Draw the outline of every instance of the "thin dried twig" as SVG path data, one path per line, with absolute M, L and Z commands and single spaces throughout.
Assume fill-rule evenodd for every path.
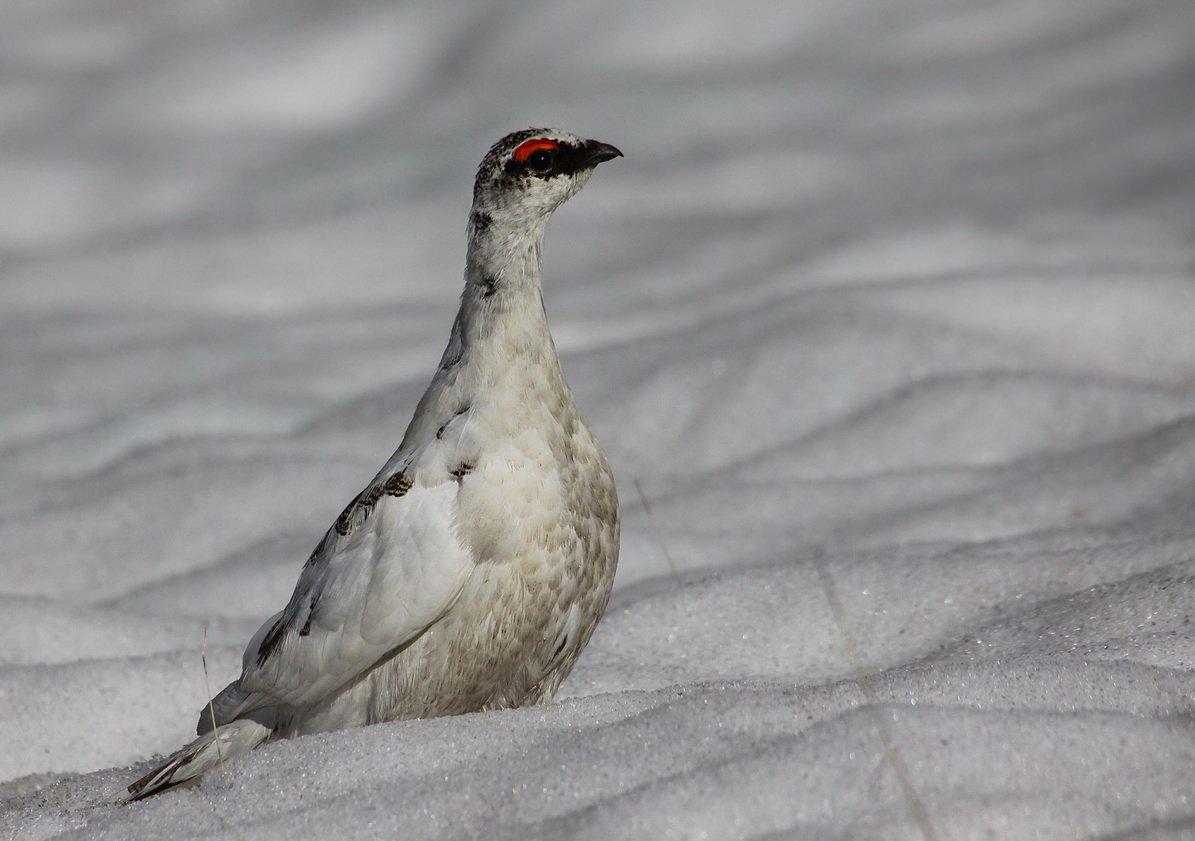
M 683 584 L 678 572 L 661 530 L 655 518 L 647 498 L 638 479 L 634 478 L 633 482 L 650 524 L 659 542 L 668 565 L 677 584 Z
M 218 761 L 225 787 L 229 789 L 231 785 L 229 776 L 225 766 L 214 709 L 214 705 L 207 663 L 207 627 L 205 624 L 204 631 L 202 652 L 201 656 L 208 700 L 208 707 L 212 728 L 213 738 L 217 752 Z

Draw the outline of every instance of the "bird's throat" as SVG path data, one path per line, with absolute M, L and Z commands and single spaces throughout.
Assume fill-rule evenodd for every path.
M 499 370 L 481 372 L 486 380 L 531 368 L 546 366 L 558 370 L 558 361 L 548 326 L 540 280 L 542 226 L 533 227 L 530 235 L 505 235 L 498 226 L 492 225 L 484 231 L 470 230 L 464 289 L 457 321 L 461 343 L 462 365 L 495 367 Z

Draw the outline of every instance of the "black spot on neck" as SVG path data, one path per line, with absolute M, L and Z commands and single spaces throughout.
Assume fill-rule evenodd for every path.
M 474 231 L 479 233 L 488 230 L 493 221 L 492 215 L 484 211 L 475 211 L 472 215 L 472 222 Z
M 499 286 L 499 282 L 496 277 L 489 275 L 484 275 L 481 279 L 481 284 L 483 291 L 483 297 L 488 298 L 497 293 Z

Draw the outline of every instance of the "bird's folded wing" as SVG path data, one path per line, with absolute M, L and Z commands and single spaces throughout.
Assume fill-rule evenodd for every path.
M 458 484 L 449 482 L 431 487 L 416 484 L 400 496 L 380 495 L 346 536 L 332 530 L 302 574 L 288 607 L 256 634 L 245 655 L 245 667 L 236 692 L 241 698 L 233 717 L 255 709 L 278 705 L 301 707 L 315 704 L 420 635 L 451 607 L 475 563 L 458 534 L 457 502 Z

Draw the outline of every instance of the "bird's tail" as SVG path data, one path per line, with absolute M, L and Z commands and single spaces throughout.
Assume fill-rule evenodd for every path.
M 272 732 L 270 728 L 250 719 L 237 719 L 201 736 L 173 754 L 166 762 L 127 787 L 130 794 L 128 802 L 139 800 L 184 784 L 198 782 L 199 777 L 222 762 L 245 754 L 269 739 Z

